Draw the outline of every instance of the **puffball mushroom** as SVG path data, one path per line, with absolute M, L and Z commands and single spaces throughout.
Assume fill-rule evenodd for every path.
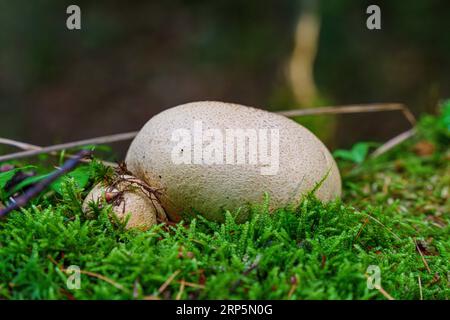
M 108 204 L 112 204 L 112 211 L 120 221 L 124 221 L 129 214 L 130 216 L 126 226 L 127 229 L 134 228 L 145 230 L 157 223 L 157 217 L 163 220 L 166 218 L 165 213 L 154 193 L 150 192 L 145 183 L 134 177 L 128 175 L 118 176 L 115 182 L 110 185 L 103 183 L 99 183 L 93 188 L 85 199 L 82 208 L 84 212 L 89 214 L 91 210 L 91 202 L 101 206 Z
M 270 197 L 270 209 L 298 204 L 303 195 L 318 187 L 314 194 L 323 201 L 329 201 L 341 195 L 341 178 L 334 159 L 321 141 L 308 130 L 291 119 L 263 110 L 236 104 L 210 101 L 204 101 L 185 104 L 168 109 L 151 118 L 140 131 L 131 144 L 126 157 L 126 163 L 128 170 L 151 186 L 162 190 L 161 202 L 169 217 L 178 222 L 181 213 L 193 214 L 198 213 L 211 220 L 224 221 L 225 209 L 235 213 L 240 207 L 242 215 L 238 215 L 238 221 L 246 220 L 249 204 L 260 203 L 267 191 Z

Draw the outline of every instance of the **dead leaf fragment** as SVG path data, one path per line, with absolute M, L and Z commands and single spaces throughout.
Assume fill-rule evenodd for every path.
M 434 256 L 438 255 L 438 252 L 436 248 L 432 245 L 433 240 L 434 239 L 430 238 L 425 241 L 423 240 L 417 240 L 417 250 L 421 252 L 424 256 Z
M 417 155 L 422 156 L 427 156 L 432 155 L 435 151 L 436 148 L 434 144 L 428 141 L 424 140 L 421 141 L 417 143 L 413 146 L 413 150 Z
M 446 221 L 443 219 L 437 216 L 433 215 L 428 215 L 425 219 L 426 221 L 430 221 L 432 223 L 436 226 L 440 228 L 442 228 L 446 226 Z

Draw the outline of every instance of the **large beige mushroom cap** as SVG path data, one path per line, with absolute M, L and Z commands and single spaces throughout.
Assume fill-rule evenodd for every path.
M 223 221 L 225 210 L 234 211 L 241 207 L 246 208 L 248 204 L 261 203 L 265 192 L 269 193 L 271 209 L 298 203 L 303 195 L 313 189 L 319 182 L 324 180 L 315 193 L 319 199 L 326 201 L 339 197 L 341 193 L 341 178 L 336 164 L 329 151 L 317 137 L 304 127 L 285 117 L 255 108 L 229 103 L 205 101 L 185 104 L 163 111 L 149 120 L 143 127 L 130 146 L 126 159 L 127 168 L 136 176 L 155 188 L 161 188 L 162 193 L 161 202 L 170 218 L 178 220 L 181 213 L 191 213 L 198 212 L 212 220 Z M 172 136 L 176 129 L 186 129 L 193 132 L 199 120 L 203 125 L 203 130 L 216 129 L 224 131 L 228 129 L 279 129 L 279 169 L 275 175 L 262 175 L 261 164 L 226 164 L 225 159 L 223 164 L 174 164 L 172 152 L 177 145 Z M 245 150 L 248 159 L 250 147 Z
M 130 216 L 126 226 L 127 229 L 136 228 L 146 230 L 157 223 L 157 217 L 164 219 L 165 213 L 158 200 L 156 195 L 144 188 L 145 184 L 140 180 L 128 175 L 118 177 L 116 182 L 112 185 L 107 185 L 100 183 L 93 188 L 85 199 L 82 208 L 84 212 L 90 214 L 91 210 L 90 204 L 94 203 L 100 206 L 108 205 L 112 205 L 112 211 L 120 221 L 124 221 L 128 216 Z

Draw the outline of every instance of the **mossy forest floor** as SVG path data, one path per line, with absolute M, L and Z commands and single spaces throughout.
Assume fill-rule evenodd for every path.
M 297 209 L 281 209 L 271 214 L 267 212 L 267 201 L 257 205 L 252 219 L 245 224 L 235 224 L 230 214 L 225 224 L 208 222 L 198 218 L 174 226 L 160 225 L 148 231 L 125 231 L 122 225 L 108 219 L 108 209 L 103 209 L 94 217 L 87 218 L 81 211 L 81 202 L 91 185 L 108 174 L 108 170 L 97 162 L 79 167 L 75 172 L 57 183 L 23 210 L 13 212 L 0 223 L 0 298 L 9 299 L 311 299 L 448 299 L 450 295 L 450 225 L 450 158 L 448 118 L 425 116 L 420 121 L 417 135 L 378 158 L 359 161 L 338 160 L 343 177 L 344 194 L 342 200 L 324 204 L 308 196 Z M 67 288 L 67 282 L 76 286 L 70 266 L 77 266 L 81 273 L 79 290 Z M 0 195 L 5 199 L 11 191 L 5 183 L 9 178 L 2 172 Z M 42 173 L 48 169 L 34 167 Z M 24 187 L 25 182 L 13 188 Z

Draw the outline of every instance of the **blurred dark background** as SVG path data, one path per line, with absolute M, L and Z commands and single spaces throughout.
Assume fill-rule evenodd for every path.
M 240 1 L 226 0 L 118 1 L 0 0 L 0 136 L 42 145 L 115 133 L 138 130 L 153 114 L 170 107 L 195 100 L 220 100 L 275 110 L 374 102 L 404 102 L 417 114 L 434 112 L 438 101 L 450 96 L 450 0 L 391 0 L 387 1 L 321 0 Z M 381 113 L 319 117 L 315 119 L 304 119 L 304 123 L 325 140 L 330 147 L 347 147 L 358 140 L 383 141 L 409 128 L 399 113 Z M 366 9 L 369 4 L 377 4 L 381 7 L 382 29 L 371 31 L 366 28 Z M 82 30 L 71 31 L 66 28 L 66 7 L 76 3 L 81 9 Z

